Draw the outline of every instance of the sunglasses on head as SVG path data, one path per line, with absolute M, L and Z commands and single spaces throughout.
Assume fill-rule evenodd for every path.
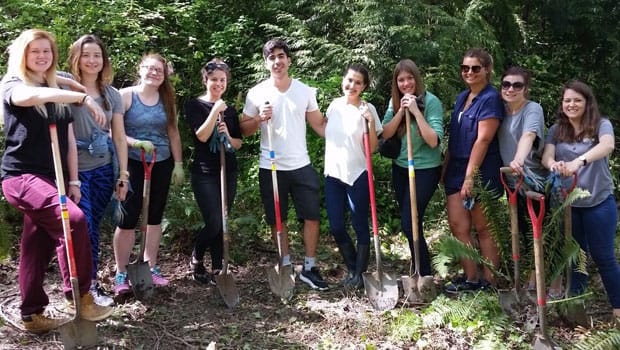
M 226 63 L 220 62 L 209 62 L 208 64 L 207 62 L 206 68 L 207 72 L 211 72 L 217 69 L 226 70 L 228 70 L 228 67 Z
M 508 90 L 511 86 L 515 91 L 519 91 L 522 90 L 525 86 L 526 85 L 522 82 L 516 82 L 512 83 L 508 81 L 502 81 L 501 84 L 501 88 L 504 90 Z
M 461 72 L 465 73 L 469 73 L 470 69 L 473 73 L 478 73 L 481 71 L 482 67 L 483 66 L 477 65 L 471 66 L 465 65 L 461 65 Z

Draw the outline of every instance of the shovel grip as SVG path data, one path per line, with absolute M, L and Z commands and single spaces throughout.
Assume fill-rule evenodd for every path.
M 508 194 L 509 203 L 512 205 L 517 205 L 517 194 L 519 189 L 523 182 L 524 178 L 522 174 L 515 173 L 512 168 L 508 167 L 500 167 L 500 179 L 505 189 Z M 514 190 L 512 190 L 506 181 L 505 176 L 507 175 L 518 175 L 518 179 L 516 184 Z

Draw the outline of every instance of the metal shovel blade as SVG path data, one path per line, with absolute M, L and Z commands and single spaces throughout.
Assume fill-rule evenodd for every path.
M 561 349 L 553 340 L 540 334 L 536 334 L 534 342 L 533 345 L 533 349 L 536 350 L 550 350 Z
M 79 317 L 66 323 L 59 328 L 64 349 L 75 349 L 83 347 L 90 347 L 96 345 L 98 340 L 97 337 L 96 326 L 95 322 L 85 320 Z
M 238 304 L 240 299 L 239 296 L 239 292 L 235 284 L 233 276 L 230 271 L 226 271 L 226 273 L 223 269 L 220 273 L 214 276 L 216 283 L 216 285 L 224 301 L 229 308 L 232 308 Z
M 293 293 L 292 293 L 295 285 L 295 281 L 293 271 L 291 265 L 282 266 L 276 265 L 272 268 L 268 268 L 267 272 L 269 284 L 271 291 L 282 299 L 287 300 L 291 298 Z
M 365 290 L 371 304 L 376 310 L 383 311 L 392 309 L 397 305 L 399 294 L 397 280 L 388 274 L 375 271 L 371 273 L 365 272 L 363 275 Z
M 139 300 L 152 296 L 153 290 L 153 284 L 151 272 L 149 267 L 148 262 L 141 262 L 137 262 L 131 263 L 127 266 L 127 276 L 135 296 Z
M 405 276 L 401 276 L 401 281 L 403 289 L 405 300 L 410 303 L 418 304 L 423 302 L 422 296 L 419 294 L 417 286 L 418 285 L 417 276 L 411 276 L 407 275 Z

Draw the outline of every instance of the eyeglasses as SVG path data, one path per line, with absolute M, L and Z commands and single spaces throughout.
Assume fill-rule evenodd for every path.
M 526 85 L 522 82 L 516 82 L 512 83 L 509 81 L 502 81 L 501 84 L 501 88 L 504 90 L 508 90 L 511 86 L 515 91 L 519 91 L 522 90 L 525 86 Z
M 483 66 L 477 65 L 471 66 L 465 65 L 461 65 L 461 72 L 464 73 L 469 73 L 470 69 L 473 73 L 478 73 L 481 71 L 482 67 Z
M 229 71 L 227 70 L 229 69 L 226 63 L 220 62 L 210 62 L 206 64 L 206 69 L 209 73 L 217 69 Z
M 148 72 L 152 72 L 158 75 L 160 75 L 164 73 L 164 72 L 163 68 L 158 68 L 160 67 L 142 65 L 141 68 L 143 68 L 147 70 Z

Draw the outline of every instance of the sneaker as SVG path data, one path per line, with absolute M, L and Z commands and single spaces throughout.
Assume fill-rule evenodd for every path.
M 323 279 L 320 274 L 318 267 L 314 266 L 310 270 L 302 269 L 300 276 L 300 279 L 307 284 L 312 288 L 324 291 L 329 289 L 328 285 Z
M 157 266 L 153 266 L 155 267 L 151 268 L 151 273 L 154 287 L 155 286 L 161 286 L 161 287 L 169 285 L 169 281 L 161 275 L 161 272 L 159 267 Z
M 114 291 L 115 295 L 119 295 L 126 294 L 130 292 L 130 287 L 127 280 L 127 273 L 125 272 L 117 272 L 115 278 L 114 287 Z
M 457 293 L 465 291 L 475 291 L 481 289 L 483 285 L 480 281 L 473 282 L 471 281 L 466 280 L 461 282 L 457 281 L 450 283 L 445 287 L 445 291 L 448 293 Z
M 90 290 L 89 291 L 93 297 L 95 303 L 101 306 L 111 306 L 114 302 L 113 298 L 111 298 L 97 282 L 94 282 L 91 286 Z
M 202 262 L 194 262 L 193 258 L 189 263 L 189 267 L 192 271 L 192 277 L 194 281 L 199 282 L 204 284 L 211 283 L 211 276 L 210 276 Z
M 55 319 L 47 317 L 42 314 L 33 314 L 31 315 L 22 316 L 22 323 L 25 329 L 30 332 L 36 334 L 42 334 L 50 331 L 59 327 L 70 320 L 65 318 L 61 319 Z
M 99 321 L 104 319 L 108 317 L 113 313 L 114 309 L 113 307 L 97 305 L 94 301 L 92 294 L 88 293 L 81 297 L 80 306 L 80 316 L 84 319 L 90 321 Z

